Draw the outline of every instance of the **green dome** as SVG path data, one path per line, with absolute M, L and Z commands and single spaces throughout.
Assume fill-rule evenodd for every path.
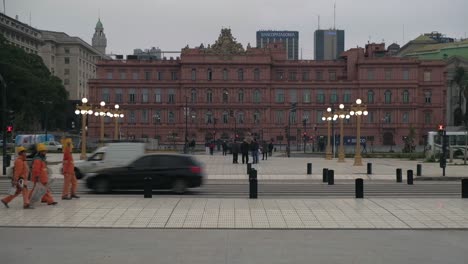
M 103 29 L 103 26 L 99 18 L 98 21 L 96 25 L 96 29 Z

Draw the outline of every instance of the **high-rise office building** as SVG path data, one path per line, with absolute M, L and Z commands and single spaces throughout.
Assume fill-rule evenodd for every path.
M 283 31 L 263 30 L 261 31 L 257 31 L 256 36 L 256 42 L 257 40 L 256 47 L 259 48 L 265 48 L 268 43 L 277 42 L 282 42 L 286 50 L 287 58 L 285 59 L 292 60 L 299 60 L 298 54 L 299 44 L 299 31 Z
M 333 29 L 327 30 L 323 30 L 317 29 L 314 34 L 315 52 L 315 60 L 333 60 L 337 59 L 344 50 L 345 36 L 344 30 L 339 30 Z

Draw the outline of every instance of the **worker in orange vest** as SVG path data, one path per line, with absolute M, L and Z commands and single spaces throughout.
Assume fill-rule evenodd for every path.
M 63 168 L 64 182 L 62 196 L 62 200 L 70 200 L 73 198 L 80 198 L 76 195 L 77 187 L 77 181 L 76 176 L 74 170 L 74 164 L 73 157 L 71 152 L 73 147 L 71 139 L 67 138 L 62 142 L 64 155 L 63 156 Z
M 34 209 L 29 202 L 29 192 L 27 186 L 27 182 L 29 173 L 29 169 L 26 160 L 26 150 L 23 146 L 17 147 L 18 156 L 15 161 L 14 166 L 14 173 L 12 181 L 12 185 L 16 187 L 16 191 L 13 195 L 9 195 L 0 201 L 5 205 L 5 207 L 9 208 L 8 204 L 16 197 L 20 194 L 24 195 L 23 196 L 23 209 Z
M 37 145 L 37 150 L 38 154 L 36 156 L 33 161 L 32 170 L 32 180 L 35 186 L 38 181 L 46 186 L 49 180 L 47 167 L 46 160 L 46 154 L 47 150 L 46 146 L 42 143 Z M 49 205 L 55 205 L 58 203 L 54 201 L 49 188 L 43 197 L 42 197 L 41 201 L 46 203 Z M 34 191 L 34 186 L 33 189 Z

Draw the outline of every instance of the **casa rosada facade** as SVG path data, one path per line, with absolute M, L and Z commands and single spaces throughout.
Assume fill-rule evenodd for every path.
M 119 104 L 125 115 L 119 124 L 121 138 L 158 138 L 162 144 L 172 142 L 183 144 L 186 131 L 188 140 L 195 139 L 198 144 L 214 139 L 232 139 L 236 136 L 242 138 L 250 134 L 262 139 L 285 143 L 285 128 L 290 117 L 291 126 L 290 135 L 294 144 L 296 140 L 302 142 L 304 133 L 314 142 L 327 137 L 327 124 L 321 119 L 328 106 L 337 109 L 342 102 L 347 110 L 359 97 L 367 107 L 369 114 L 361 119 L 361 136 L 376 145 L 402 145 L 404 137 L 414 128 L 416 143 L 423 144 L 425 135 L 436 128 L 438 123 L 444 123 L 446 87 L 443 62 L 381 56 L 379 52 L 385 49 L 384 44 L 368 44 L 365 48 L 355 48 L 344 52 L 340 61 L 287 60 L 285 50 L 280 43 L 274 43 L 265 48 L 244 48 L 233 38 L 228 29 L 223 29 L 219 38 L 212 46 L 182 49 L 180 58 L 167 60 L 146 61 L 142 60 L 103 60 L 97 63 L 97 78 L 89 81 L 89 101 L 96 105 L 103 100 L 109 105 Z M 356 118 L 352 117 L 344 124 L 344 137 L 356 137 Z M 100 125 L 99 118 L 90 118 L 88 126 L 90 137 L 99 138 Z M 111 138 L 114 130 L 114 121 L 107 119 L 104 134 Z M 290 112 L 292 103 L 297 103 L 295 112 Z

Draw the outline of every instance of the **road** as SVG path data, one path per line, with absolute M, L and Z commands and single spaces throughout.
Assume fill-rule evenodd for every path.
M 30 263 L 39 264 L 61 263 L 66 264 L 98 263 L 103 264 L 136 263 L 223 264 L 266 263 L 270 264 L 281 263 L 311 263 L 332 264 L 336 263 L 387 264 L 401 263 L 412 264 L 452 264 L 467 263 L 468 231 L 441 231 L 354 230 L 186 230 L 132 229 L 119 229 L 17 228 L 0 228 L 0 254 L 3 263 L 14 264 Z
M 272 197 L 325 197 L 354 197 L 355 193 L 355 189 L 354 182 L 348 180 L 338 184 L 332 185 L 325 184 L 319 181 L 309 180 L 267 180 L 258 182 L 259 197 L 267 198 Z M 408 185 L 405 183 L 396 183 L 388 181 L 370 181 L 365 183 L 364 187 L 365 197 L 447 197 L 452 198 L 461 196 L 461 184 L 458 182 L 417 182 L 413 185 Z M 249 187 L 247 180 L 209 180 L 206 184 L 199 188 L 192 189 L 187 195 L 195 195 L 198 197 L 248 197 Z M 142 191 L 132 191 L 120 190 L 111 193 L 115 195 L 142 195 Z M 56 195 L 60 195 L 62 186 L 62 180 L 58 179 L 52 186 L 52 190 Z M 85 186 L 83 181 L 79 181 L 79 194 L 84 195 L 93 194 Z M 6 180 L 0 180 L 0 193 L 6 193 L 10 182 Z M 153 195 L 172 195 L 169 191 L 154 191 Z

